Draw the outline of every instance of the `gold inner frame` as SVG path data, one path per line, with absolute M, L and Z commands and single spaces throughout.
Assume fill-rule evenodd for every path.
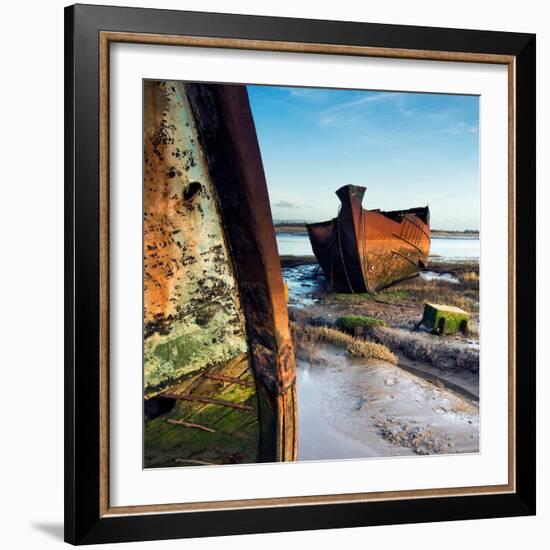
M 100 517 L 175 512 L 189 512 L 283 506 L 314 505 L 391 500 L 514 493 L 516 489 L 516 470 L 515 466 L 516 434 L 515 418 L 516 388 L 515 297 L 516 250 L 515 243 L 515 199 L 516 181 L 515 158 L 515 56 L 492 54 L 470 53 L 303 43 L 137 33 L 103 32 L 99 32 L 99 61 L 100 122 L 99 135 L 100 167 L 99 193 L 100 201 L 100 342 L 100 482 L 99 493 Z M 508 67 L 508 316 L 508 484 L 500 485 L 341 494 L 200 502 L 111 507 L 109 499 L 109 310 L 109 108 L 110 46 L 112 42 L 247 50 L 357 56 L 500 64 Z

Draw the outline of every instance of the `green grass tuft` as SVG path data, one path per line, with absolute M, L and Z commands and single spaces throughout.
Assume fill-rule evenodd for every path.
M 340 330 L 349 334 L 356 335 L 366 329 L 377 326 L 386 326 L 387 324 L 382 320 L 368 316 L 355 316 L 351 315 L 341 317 L 336 320 L 336 327 Z

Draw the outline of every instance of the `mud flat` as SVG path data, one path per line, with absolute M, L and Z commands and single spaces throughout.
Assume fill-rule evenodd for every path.
M 296 257 L 296 264 L 282 262 L 282 272 L 289 289 L 289 311 L 292 319 L 303 323 L 333 325 L 338 317 L 353 315 L 373 317 L 381 321 L 385 327 L 377 336 L 383 344 L 396 347 L 395 352 L 403 352 L 413 360 L 423 360 L 421 348 L 431 348 L 429 355 L 438 355 L 437 363 L 445 369 L 444 357 L 463 352 L 470 360 L 460 359 L 454 361 L 460 367 L 476 370 L 476 348 L 478 355 L 479 334 L 479 268 L 477 262 L 441 262 L 430 265 L 429 269 L 417 276 L 400 282 L 382 290 L 375 296 L 365 293 L 344 293 L 330 287 L 316 263 L 300 263 L 300 259 Z M 422 318 L 423 307 L 426 302 L 440 303 L 458 306 L 470 313 L 470 329 L 468 334 L 457 333 L 451 336 L 435 336 L 416 330 Z M 451 360 L 447 366 L 453 367 Z M 448 350 L 445 354 L 440 350 Z
M 298 389 L 299 425 L 298 454 L 299 460 L 362 458 L 411 455 L 428 455 L 458 453 L 476 453 L 479 449 L 479 413 L 477 403 L 446 389 L 433 384 L 398 367 L 382 361 L 368 361 L 347 357 L 343 351 L 329 345 L 317 345 L 309 354 L 298 353 Z
M 296 346 L 298 362 L 299 460 L 310 460 L 478 452 L 479 438 L 479 338 L 478 334 L 479 306 L 479 268 L 476 260 L 441 260 L 430 264 L 429 271 L 380 291 L 377 295 L 343 293 L 330 287 L 313 257 L 281 257 L 283 275 L 289 290 L 289 315 L 294 324 L 303 327 L 335 327 L 337 319 L 344 316 L 367 316 L 380 322 L 355 334 L 357 338 L 384 345 L 397 356 L 397 365 L 380 360 L 349 357 L 345 348 L 321 342 Z M 471 316 L 470 333 L 440 337 L 418 328 L 425 302 L 453 304 L 467 310 Z

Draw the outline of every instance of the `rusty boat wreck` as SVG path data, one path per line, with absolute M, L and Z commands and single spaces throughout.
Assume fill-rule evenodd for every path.
M 174 81 L 144 81 L 144 96 L 143 301 L 144 407 L 144 468 L 294 461 L 297 455 L 296 366 L 265 178 L 246 86 L 205 84 Z
M 427 266 L 431 240 L 429 220 L 430 215 L 428 206 L 395 211 L 367 210 L 362 207 L 362 201 L 367 188 L 348 184 L 335 191 L 341 203 L 337 217 L 328 221 L 306 225 L 313 251 L 327 279 L 331 285 L 345 292 L 366 292 L 373 293 L 393 283 L 415 275 Z

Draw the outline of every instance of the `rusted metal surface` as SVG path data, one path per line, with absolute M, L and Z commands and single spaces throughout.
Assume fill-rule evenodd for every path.
M 175 82 L 144 82 L 144 209 L 143 213 L 144 243 L 144 376 L 146 397 L 212 364 L 226 361 L 247 350 L 244 320 L 235 279 L 216 204 L 215 194 L 199 146 L 195 127 L 182 84 Z
M 263 168 L 245 87 L 208 85 L 173 82 L 146 82 L 144 100 L 144 355 L 145 397 L 153 401 L 176 403 L 168 413 L 151 419 L 145 429 L 146 465 L 167 466 L 179 460 L 202 458 L 209 463 L 296 460 L 296 423 L 295 366 L 283 288 Z M 173 431 L 186 423 L 225 427 L 215 432 L 183 441 Z M 166 414 L 173 420 L 167 427 Z M 229 417 L 219 409 L 232 411 Z
M 264 172 L 255 129 L 245 86 L 192 84 L 186 87 L 190 103 L 198 127 L 199 135 L 222 216 L 226 237 L 234 264 L 245 319 L 252 364 L 256 379 L 260 411 L 261 446 L 260 455 L 264 457 L 275 457 L 276 461 L 295 460 L 297 435 L 295 384 L 295 358 L 289 327 L 286 303 Z
M 366 190 L 364 187 L 348 185 L 338 189 L 336 193 L 342 204 L 337 217 L 330 221 L 313 224 L 308 224 L 307 228 L 313 250 L 329 282 L 343 291 L 352 292 L 375 292 L 393 283 L 416 274 L 423 268 L 427 266 L 430 244 L 429 209 L 425 207 L 414 208 L 406 210 L 385 212 L 378 210 L 367 210 L 362 208 L 362 201 Z

